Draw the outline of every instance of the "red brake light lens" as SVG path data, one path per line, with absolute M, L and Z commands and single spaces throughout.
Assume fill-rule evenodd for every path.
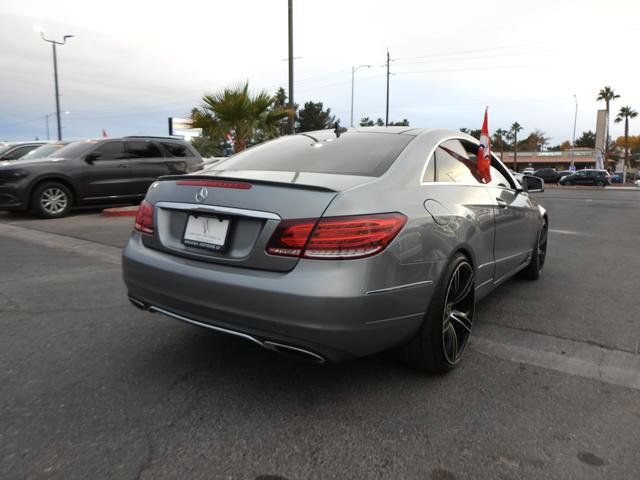
M 397 213 L 322 218 L 318 220 L 290 220 L 282 222 L 275 231 L 267 248 L 267 252 L 274 255 L 281 255 L 320 259 L 348 259 L 361 258 L 377 254 L 386 248 L 406 223 L 407 219 L 404 215 Z
M 273 255 L 292 256 L 296 257 L 300 256 L 312 230 L 316 224 L 317 220 L 313 219 L 305 220 L 292 220 L 282 221 L 275 230 L 267 247 L 267 252 Z
M 135 220 L 134 229 L 143 233 L 150 234 L 154 233 L 154 222 L 153 217 L 154 209 L 152 205 L 146 201 L 143 201 L 139 206 Z
M 242 189 L 249 189 L 253 186 L 249 183 L 245 182 L 237 182 L 218 180 L 201 180 L 195 179 L 193 180 L 181 180 L 175 181 L 177 185 L 197 186 L 204 187 L 221 188 Z

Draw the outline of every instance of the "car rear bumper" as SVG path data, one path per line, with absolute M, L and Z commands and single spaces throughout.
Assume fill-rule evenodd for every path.
M 270 348 L 273 344 L 300 349 L 330 361 L 335 361 L 379 352 L 406 342 L 417 332 L 432 294 L 434 284 L 428 280 L 367 292 L 367 275 L 371 274 L 365 259 L 335 262 L 303 259 L 291 272 L 273 272 L 200 262 L 145 247 L 136 231 L 131 237 L 123 253 L 123 274 L 130 298 L 138 307 L 165 314 L 176 319 L 243 337 L 267 348 L 282 351 L 278 348 Z

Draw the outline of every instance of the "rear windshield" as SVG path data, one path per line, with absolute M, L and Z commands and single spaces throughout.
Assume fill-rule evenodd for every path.
M 409 135 L 378 133 L 346 132 L 337 139 L 331 130 L 285 137 L 256 146 L 235 155 L 227 160 L 215 165 L 214 169 L 233 170 L 251 170 L 303 172 L 371 176 L 377 177 L 383 175 L 401 152 L 414 137 Z

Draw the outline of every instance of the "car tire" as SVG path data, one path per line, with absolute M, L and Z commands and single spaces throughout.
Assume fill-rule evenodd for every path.
M 447 373 L 457 366 L 460 361 L 468 343 L 472 328 L 475 309 L 475 280 L 473 267 L 465 255 L 458 253 L 453 258 L 445 270 L 431 300 L 420 329 L 414 338 L 400 350 L 400 358 L 409 365 L 433 373 Z
M 540 277 L 546 258 L 547 250 L 548 228 L 548 222 L 545 220 L 538 233 L 535 247 L 532 254 L 532 257 L 529 263 L 524 269 L 519 272 L 518 277 L 529 280 L 536 280 Z
M 66 216 L 71 209 L 73 202 L 73 196 L 68 187 L 61 183 L 52 181 L 50 182 L 45 182 L 37 186 L 32 193 L 31 202 L 32 209 L 36 215 L 42 218 L 60 218 Z

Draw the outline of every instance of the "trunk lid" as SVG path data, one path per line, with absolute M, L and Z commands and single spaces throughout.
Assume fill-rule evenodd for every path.
M 146 200 L 155 206 L 155 231 L 153 235 L 143 235 L 143 242 L 148 247 L 204 262 L 275 271 L 288 271 L 296 267 L 297 258 L 270 255 L 265 251 L 270 238 L 281 220 L 305 218 L 319 218 L 333 199 L 341 191 L 376 179 L 371 177 L 298 172 L 217 171 L 189 175 L 163 177 L 149 188 Z M 223 231 L 226 223 L 225 245 L 218 247 L 205 243 L 198 246 L 192 241 L 194 229 L 201 228 L 197 222 L 212 222 L 206 224 Z

